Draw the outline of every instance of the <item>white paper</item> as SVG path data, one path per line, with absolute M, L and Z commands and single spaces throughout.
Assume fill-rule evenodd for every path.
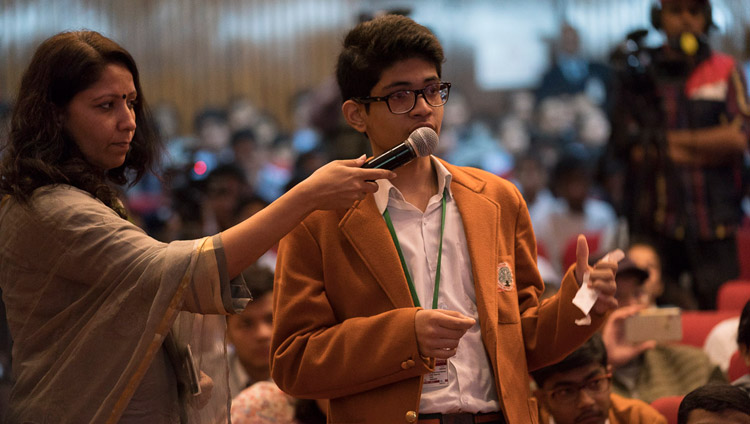
M 578 326 L 589 325 L 591 322 L 591 318 L 589 314 L 590 310 L 592 309 L 598 298 L 598 292 L 589 286 L 589 270 L 584 273 L 582 284 L 572 302 L 576 306 L 580 309 L 582 313 L 586 315 L 585 317 L 577 320 L 575 322 Z

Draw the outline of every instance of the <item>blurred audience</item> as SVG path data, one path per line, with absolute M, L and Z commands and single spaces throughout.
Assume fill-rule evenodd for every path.
M 204 232 L 211 233 L 226 230 L 238 222 L 237 213 L 240 199 L 249 195 L 251 191 L 242 168 L 234 164 L 230 163 L 220 165 L 213 169 L 205 179 L 205 198 L 203 204 L 203 218 Z
M 712 363 L 702 349 L 686 345 L 654 341 L 631 343 L 625 338 L 625 323 L 628 318 L 634 316 L 649 305 L 650 299 L 643 286 L 650 275 L 647 270 L 638 267 L 627 255 L 619 264 L 616 279 L 618 287 L 616 296 L 620 306 L 609 317 L 602 330 L 602 336 L 613 373 L 613 391 L 623 396 L 639 399 L 649 403 L 661 397 L 683 395 L 695 388 L 710 382 L 726 382 L 726 377 L 719 367 Z
M 568 23 L 562 23 L 559 36 L 552 44 L 552 64 L 543 76 L 536 92 L 536 97 L 540 102 L 549 97 L 566 95 L 571 97 L 582 93 L 593 103 L 602 108 L 608 108 L 609 87 L 611 79 L 611 73 L 607 65 L 589 60 L 581 55 L 579 32 Z
M 535 211 L 537 215 L 533 224 L 538 243 L 543 245 L 550 260 L 558 272 L 564 272 L 572 262 L 565 259 L 566 250 L 581 233 L 586 234 L 590 244 L 591 254 L 594 255 L 612 250 L 615 245 L 615 239 L 617 231 L 617 220 L 614 211 L 610 205 L 603 201 L 593 198 L 591 194 L 591 187 L 593 183 L 591 163 L 586 156 L 574 151 L 561 157 L 552 172 L 552 191 L 557 200 L 548 209 Z
M 677 306 L 683 309 L 697 309 L 697 302 L 689 288 L 683 288 L 673 284 L 665 285 L 662 276 L 662 270 L 661 261 L 659 254 L 654 246 L 647 242 L 641 242 L 635 241 L 627 250 L 627 255 L 634 262 L 636 266 L 647 271 L 649 275 L 644 284 L 643 289 L 649 298 L 649 304 L 663 306 Z
M 273 296 L 273 271 L 265 266 L 255 264 L 242 273 L 248 287 L 253 295 L 253 299 L 242 313 L 227 317 L 227 337 L 230 344 L 229 364 L 230 368 L 229 381 L 232 397 L 231 422 L 237 424 L 324 424 L 326 420 L 324 411 L 327 407 L 326 401 L 296 399 L 283 393 L 270 378 L 270 345 L 273 316 L 272 302 Z
M 627 217 L 632 237 L 651 239 L 661 253 L 663 275 L 668 285 L 687 278 L 701 309 L 714 309 L 718 287 L 723 283 L 738 276 L 738 254 L 735 234 L 742 217 L 741 201 L 747 182 L 743 181 L 744 159 L 750 137 L 750 114 L 746 84 L 736 61 L 728 55 L 713 50 L 708 42 L 709 31 L 713 27 L 711 2 L 707 0 L 662 0 L 655 3 L 651 14 L 653 26 L 665 35 L 665 43 L 655 49 L 642 45 L 643 36 L 635 36 L 614 56 L 617 73 L 614 95 L 616 99 L 612 117 L 612 135 L 607 158 L 627 165 L 622 213 Z
M 748 372 L 730 383 L 741 388 L 750 396 L 750 300 L 745 305 L 740 316 L 739 324 L 737 332 L 737 344 L 740 356 L 747 368 Z
M 232 397 L 236 397 L 242 390 L 260 381 L 270 381 L 270 347 L 271 331 L 273 323 L 272 309 L 273 271 L 262 266 L 252 266 L 242 273 L 253 296 L 253 301 L 249 303 L 242 313 L 227 317 L 227 338 L 230 345 L 229 364 L 230 368 L 229 381 Z

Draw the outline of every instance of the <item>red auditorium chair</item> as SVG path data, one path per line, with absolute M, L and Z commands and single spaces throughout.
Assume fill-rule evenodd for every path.
M 668 424 L 677 424 L 679 406 L 684 396 L 670 396 L 657 399 L 651 402 L 651 406 L 655 408 L 659 412 L 666 418 Z
M 746 364 L 744 360 L 740 355 L 740 351 L 736 351 L 731 358 L 727 374 L 730 382 L 731 382 L 741 377 L 746 374 L 750 373 L 750 368 Z
M 681 314 L 682 332 L 683 334 L 680 343 L 697 347 L 702 349 L 706 338 L 715 325 L 726 319 L 740 316 L 740 311 L 730 310 L 717 310 L 713 311 L 693 310 L 683 310 Z
M 717 310 L 728 310 L 741 312 L 746 303 L 750 300 L 750 279 L 748 280 L 732 280 L 726 282 L 719 287 L 717 295 Z

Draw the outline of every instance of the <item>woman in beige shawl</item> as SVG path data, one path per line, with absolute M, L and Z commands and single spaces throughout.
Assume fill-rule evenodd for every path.
M 378 187 L 370 181 L 394 176 L 389 170 L 359 169 L 364 159 L 330 162 L 251 219 L 210 238 L 165 244 L 153 239 L 129 221 L 113 186 L 136 182 L 150 167 L 158 149 L 135 64 L 129 53 L 112 41 L 95 32 L 83 31 L 58 34 L 41 43 L 23 77 L 11 123 L 10 140 L 0 163 L 0 283 L 13 339 L 13 388 L 6 420 L 12 423 L 114 423 L 227 422 L 229 404 L 222 316 L 242 310 L 250 297 L 240 273 L 313 210 L 346 207 Z

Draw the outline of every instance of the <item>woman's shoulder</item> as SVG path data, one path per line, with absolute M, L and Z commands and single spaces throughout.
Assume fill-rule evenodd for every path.
M 121 220 L 117 214 L 89 193 L 73 186 L 60 184 L 40 187 L 33 192 L 26 204 L 19 202 L 9 202 L 13 205 L 8 212 L 23 220 L 30 220 L 38 223 L 40 227 L 49 230 L 63 230 L 71 227 L 78 228 L 86 224 L 98 224 L 106 221 Z
M 117 214 L 103 203 L 88 192 L 73 186 L 62 184 L 55 184 L 41 187 L 35 190 L 30 199 L 30 204 L 37 209 L 48 211 L 53 211 L 62 209 L 69 210 L 68 208 L 75 207 L 75 210 L 70 210 L 70 212 L 87 211 L 95 210 L 110 213 L 117 217 Z
M 65 184 L 54 184 L 40 187 L 35 190 L 34 191 L 31 196 L 31 201 L 34 203 L 52 202 L 67 201 L 85 201 L 89 199 L 96 202 L 96 200 L 90 193 L 73 186 Z

